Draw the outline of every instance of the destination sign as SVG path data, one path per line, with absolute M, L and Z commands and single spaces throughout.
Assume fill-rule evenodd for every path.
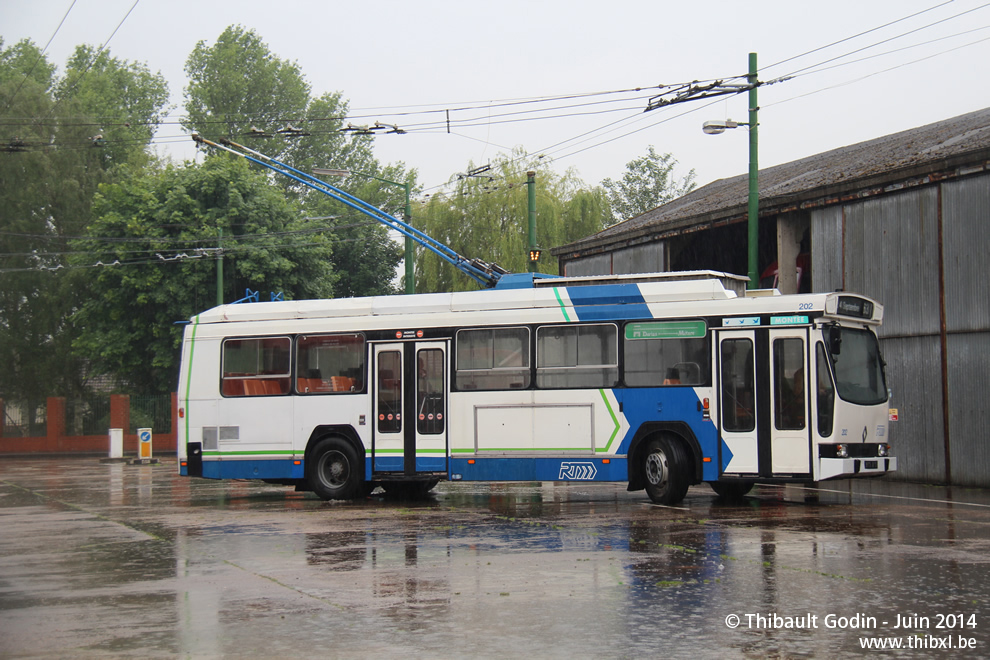
M 874 306 L 871 301 L 856 297 L 848 296 L 840 296 L 838 300 L 838 314 L 845 316 L 866 319 L 871 319 L 873 315 Z
M 679 321 L 672 322 L 630 323 L 625 327 L 625 336 L 627 340 L 648 339 L 698 338 L 704 338 L 707 333 L 707 327 L 704 321 Z

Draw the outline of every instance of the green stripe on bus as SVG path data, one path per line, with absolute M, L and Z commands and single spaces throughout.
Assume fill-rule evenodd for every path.
M 189 441 L 189 427 L 190 425 L 189 402 L 192 374 L 193 359 L 196 333 L 198 328 L 199 319 L 199 315 L 196 315 L 193 320 L 193 328 L 190 340 L 189 363 L 189 368 L 187 374 L 187 383 L 185 395 L 184 413 L 185 421 L 185 437 L 187 444 Z
M 404 454 L 404 449 L 400 448 L 398 449 L 375 449 L 374 452 L 376 455 L 381 454 Z M 446 453 L 446 449 L 417 449 L 415 453 L 418 455 L 421 454 L 442 454 Z
M 564 316 L 565 321 L 570 322 L 570 318 L 567 312 L 566 306 L 561 297 L 559 291 L 559 287 L 554 287 L 553 290 L 562 312 Z
M 612 434 L 605 448 L 596 449 L 597 452 L 602 452 L 604 453 L 609 451 L 613 442 L 620 431 L 621 426 L 610 403 L 604 390 L 602 389 L 598 389 L 615 426 Z
M 298 454 L 302 455 L 302 452 L 297 452 L 293 450 L 259 450 L 255 451 L 202 451 L 203 456 L 259 456 L 263 455 L 280 456 L 292 456 Z

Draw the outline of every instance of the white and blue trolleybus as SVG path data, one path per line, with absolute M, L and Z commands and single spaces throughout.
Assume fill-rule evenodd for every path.
M 182 475 L 219 479 L 260 479 L 312 491 L 325 500 L 364 497 L 379 485 L 389 492 L 425 493 L 440 481 L 539 481 L 624 482 L 662 505 L 682 501 L 690 485 L 708 481 L 718 495 L 744 495 L 755 482 L 808 482 L 884 475 L 897 468 L 888 443 L 888 395 L 877 335 L 884 308 L 873 300 L 847 292 L 795 295 L 742 290 L 743 278 L 722 273 L 700 272 L 630 276 L 536 279 L 527 287 L 468 292 L 222 305 L 198 315 L 185 327 L 179 385 L 178 467 Z
M 183 475 L 211 478 L 260 479 L 312 491 L 326 500 L 365 496 L 377 487 L 406 496 L 426 493 L 440 481 L 620 481 L 665 505 L 681 501 L 690 485 L 706 481 L 722 496 L 745 495 L 755 482 L 801 482 L 882 475 L 897 468 L 887 443 L 887 388 L 875 328 L 881 323 L 883 307 L 869 298 L 846 293 L 781 296 L 776 291 L 744 292 L 742 277 L 710 272 L 571 278 L 508 273 L 494 264 L 466 258 L 399 219 L 298 169 L 226 139 L 216 143 L 196 135 L 193 140 L 268 168 L 397 230 L 491 290 L 467 292 L 223 305 L 195 316 L 184 330 L 179 385 L 178 468 Z

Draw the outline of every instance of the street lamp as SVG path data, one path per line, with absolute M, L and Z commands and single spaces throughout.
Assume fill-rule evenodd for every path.
M 712 120 L 703 123 L 703 132 L 707 134 L 720 134 L 729 129 L 745 126 L 749 127 L 749 178 L 747 223 L 748 245 L 748 289 L 754 289 L 758 287 L 758 188 L 758 110 L 757 89 L 758 85 L 757 70 L 757 53 L 749 53 L 749 71 L 747 78 L 749 89 L 749 122 L 743 123 L 728 120 L 722 121 Z
M 318 175 L 338 176 L 342 177 L 352 175 L 362 176 L 388 184 L 403 187 L 405 196 L 404 220 L 408 225 L 412 225 L 410 193 L 411 191 L 409 182 L 398 182 L 382 178 L 374 175 L 343 169 L 336 169 L 314 168 L 312 172 Z M 414 267 L 414 246 L 412 237 L 405 236 L 405 252 L 404 256 L 405 270 L 405 293 L 410 294 L 415 293 Z
M 529 254 L 528 271 L 536 274 L 539 270 L 539 260 L 541 255 L 541 251 L 536 242 L 536 222 L 535 171 L 527 171 L 527 177 L 528 199 L 528 234 Z

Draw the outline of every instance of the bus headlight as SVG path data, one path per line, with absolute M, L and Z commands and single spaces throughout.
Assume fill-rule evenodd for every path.
M 848 446 L 845 444 L 837 444 L 836 447 L 836 453 L 837 457 L 842 458 L 848 458 L 849 455 L 848 450 Z
M 878 447 L 878 457 L 887 457 L 889 453 L 890 445 L 888 444 L 879 444 Z

